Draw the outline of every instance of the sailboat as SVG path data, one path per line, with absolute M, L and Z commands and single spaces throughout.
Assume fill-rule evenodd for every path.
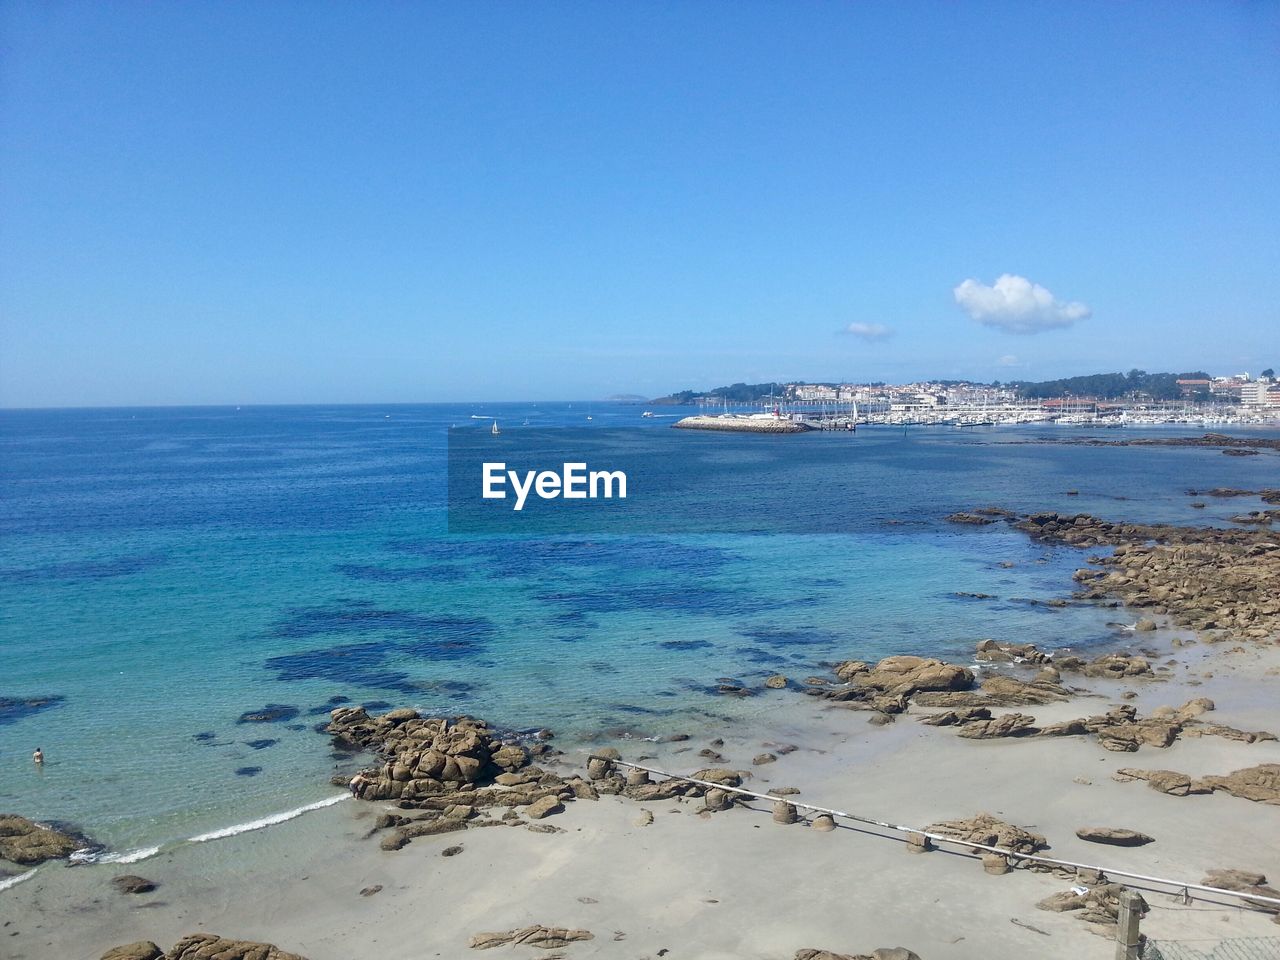
M 500 435 L 500 431 L 498 422 L 495 418 L 492 424 L 491 431 L 490 431 L 492 435 L 496 436 Z

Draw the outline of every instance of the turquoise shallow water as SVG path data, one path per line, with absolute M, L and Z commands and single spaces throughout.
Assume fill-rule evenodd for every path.
M 965 658 L 981 637 L 1029 640 L 1051 647 L 1108 643 L 1117 611 L 1030 603 L 1069 593 L 1078 551 L 1040 547 L 1002 526 L 974 529 L 946 524 L 945 514 L 983 504 L 1088 511 L 1115 518 L 1217 523 L 1257 501 L 1211 501 L 1206 511 L 1191 510 L 1187 487 L 1278 485 L 1277 457 L 1223 457 L 1217 450 L 1089 447 L 1012 442 L 1068 434 L 1063 428 L 863 430 L 855 436 L 689 436 L 629 406 L 592 405 L 591 429 L 632 429 L 685 472 L 704 471 L 729 510 L 748 514 L 778 496 L 845 533 L 750 536 L 719 534 L 516 539 L 449 536 L 445 516 L 445 437 L 448 426 L 489 426 L 471 415 L 497 414 L 504 425 L 585 426 L 586 405 L 536 405 L 0 412 L 0 703 L 0 809 L 77 823 L 116 852 L 186 838 L 323 799 L 338 757 L 313 729 L 338 697 L 478 715 L 514 729 L 550 726 L 571 743 L 623 728 L 641 736 L 684 730 L 769 708 L 782 693 L 729 701 L 711 691 L 720 676 L 755 682 L 777 670 L 804 677 L 832 659 L 916 652 Z M 273 722 L 237 722 L 270 704 L 288 708 Z M 50 759 L 39 772 L 28 757 L 38 744 Z M 993 593 L 992 601 L 961 598 L 955 592 Z

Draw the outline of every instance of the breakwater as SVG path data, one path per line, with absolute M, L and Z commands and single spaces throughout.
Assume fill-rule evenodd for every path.
M 694 415 L 682 419 L 673 424 L 674 428 L 736 432 L 745 432 L 775 434 L 787 434 L 807 432 L 815 428 L 805 423 L 774 417 L 745 417 Z

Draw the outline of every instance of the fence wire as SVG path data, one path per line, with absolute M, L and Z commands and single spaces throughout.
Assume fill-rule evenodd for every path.
M 1280 960 L 1280 937 L 1234 939 L 1215 941 L 1184 941 L 1146 940 L 1141 956 L 1145 960 Z

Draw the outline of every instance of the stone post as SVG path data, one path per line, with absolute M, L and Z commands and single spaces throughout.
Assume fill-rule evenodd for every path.
M 1119 912 L 1117 926 L 1115 960 L 1140 960 L 1140 942 L 1139 925 L 1143 900 L 1136 891 L 1125 889 L 1119 894 Z
M 774 802 L 773 815 L 773 822 L 781 824 L 793 824 L 798 820 L 796 807 L 787 801 L 779 800 Z

